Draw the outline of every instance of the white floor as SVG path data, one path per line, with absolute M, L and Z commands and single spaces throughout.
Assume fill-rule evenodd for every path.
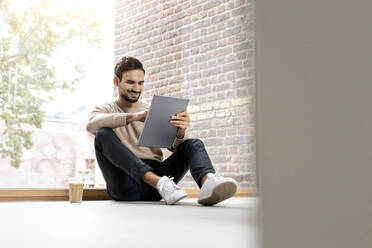
M 212 207 L 202 206 L 196 203 L 196 199 L 184 199 L 176 205 L 164 205 L 164 202 L 126 202 L 104 201 L 86 201 L 82 203 L 71 203 L 64 201 L 4 202 L 0 202 L 0 244 L 1 248 L 26 247 L 102 247 L 106 248 L 111 247 L 178 247 L 227 247 L 231 248 L 240 247 L 248 247 L 252 248 L 259 247 L 259 231 L 257 215 L 259 198 L 231 198 Z

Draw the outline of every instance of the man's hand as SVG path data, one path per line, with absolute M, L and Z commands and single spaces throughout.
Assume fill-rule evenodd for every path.
M 139 112 L 133 113 L 129 113 L 128 112 L 126 121 L 128 124 L 134 121 L 139 121 L 144 122 L 147 116 L 147 114 L 149 110 L 148 107 L 147 109 Z
M 147 109 L 136 113 L 136 117 L 135 120 L 138 121 L 144 122 L 149 111 L 149 109 Z
M 178 128 L 177 131 L 177 138 L 181 139 L 184 137 L 186 129 L 188 128 L 190 123 L 190 119 L 188 113 L 185 111 L 179 113 L 174 116 L 171 116 L 170 123 Z

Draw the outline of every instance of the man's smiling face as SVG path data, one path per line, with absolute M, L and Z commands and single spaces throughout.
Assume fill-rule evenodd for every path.
M 145 76 L 143 71 L 139 69 L 135 69 L 137 70 L 132 70 L 124 72 L 123 71 L 122 80 L 116 85 L 118 88 L 119 97 L 126 101 L 132 103 L 134 103 L 138 101 L 143 89 L 144 85 L 144 76 Z

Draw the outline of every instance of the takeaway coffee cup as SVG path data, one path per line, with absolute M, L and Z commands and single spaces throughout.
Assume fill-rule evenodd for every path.
M 81 203 L 82 201 L 84 184 L 84 180 L 81 178 L 69 178 L 69 201 L 72 203 Z

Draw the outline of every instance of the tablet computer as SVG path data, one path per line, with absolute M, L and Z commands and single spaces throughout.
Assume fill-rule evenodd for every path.
M 171 147 L 176 137 L 177 131 L 177 127 L 173 126 L 169 121 L 172 115 L 175 115 L 180 112 L 186 111 L 189 100 L 190 99 L 186 99 L 168 96 L 154 95 L 148 112 L 145 120 L 143 128 L 136 146 L 169 148 Z

